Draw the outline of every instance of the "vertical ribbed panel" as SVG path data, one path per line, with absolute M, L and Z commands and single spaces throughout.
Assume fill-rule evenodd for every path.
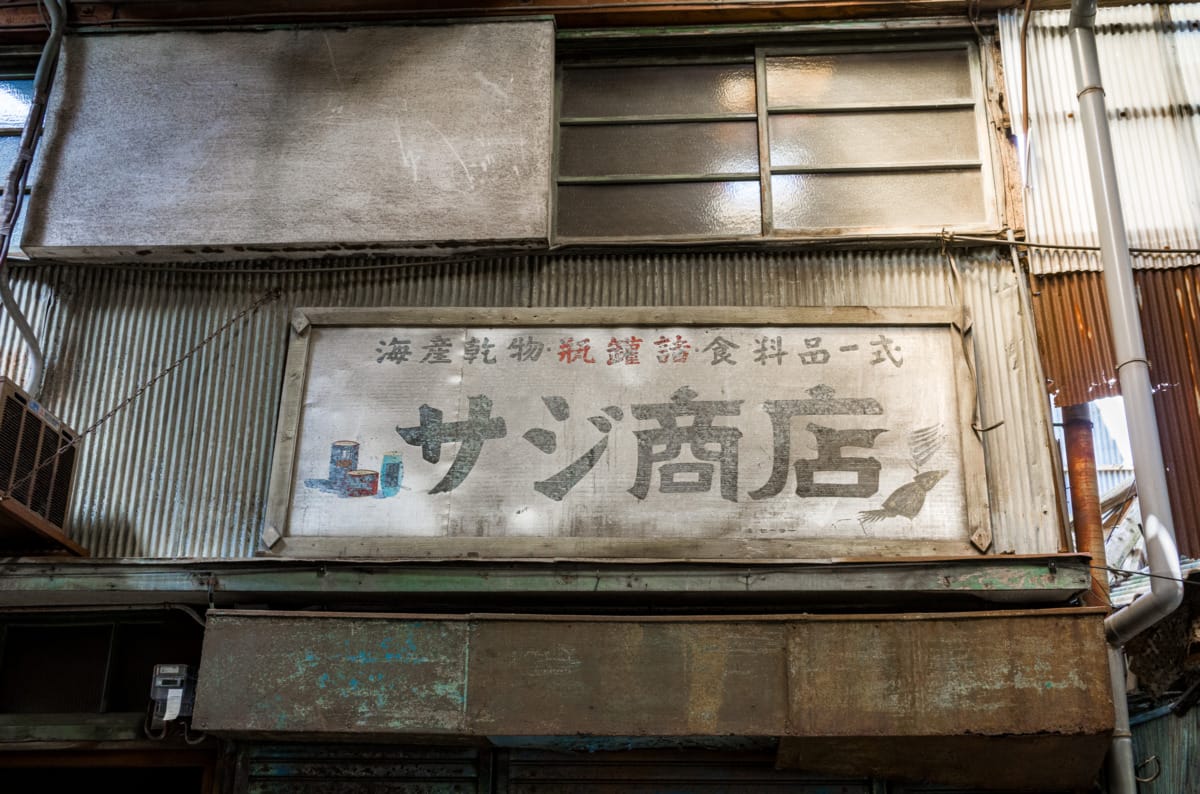
M 1138 272 L 1137 284 L 1142 298 L 1143 324 L 1151 370 L 1156 415 L 1162 444 L 1176 533 L 1181 553 L 1190 557 L 1200 557 L 1200 459 L 1200 446 L 1200 266 L 1166 271 Z
M 1048 391 L 1057 406 L 1075 405 L 1119 395 L 1108 317 L 1108 306 L 1102 278 L 1098 273 L 1077 272 L 1036 278 L 1032 280 L 1034 313 L 1040 350 L 1044 364 Z
M 1162 270 L 1142 270 L 1134 274 L 1141 301 L 1141 316 L 1154 392 L 1155 407 L 1180 551 L 1189 556 L 1200 555 L 1200 493 L 1194 485 L 1200 481 L 1200 460 L 1195 451 L 1200 448 L 1200 266 Z M 1047 377 L 1057 405 L 1079 404 L 1118 393 L 1101 275 L 1097 273 L 1069 273 L 1044 277 L 1036 281 L 1035 312 Z
M 1139 779 L 1138 790 L 1141 794 L 1177 794 L 1200 791 L 1200 765 L 1196 761 L 1196 748 L 1200 746 L 1200 708 L 1193 707 L 1180 716 L 1170 713 L 1132 727 L 1135 759 L 1148 761 L 1147 766 L 1139 771 L 1151 778 L 1144 782 Z M 1198 582 L 1194 575 L 1189 581 Z
M 1200 3 L 1101 7 L 1096 16 L 1096 36 L 1126 226 L 1132 247 L 1166 250 L 1200 248 Z M 1045 243 L 1094 246 L 1098 244 L 1089 175 L 1078 111 L 1073 63 L 1067 30 L 1069 11 L 1034 11 L 1028 35 L 1028 75 L 1031 129 L 1026 168 L 1026 215 L 1029 239 Z M 1005 12 L 1000 15 L 1000 34 L 1014 127 L 1021 127 L 1020 12 Z M 1033 251 L 1029 262 L 1035 274 L 1101 269 L 1097 253 Z M 1133 266 L 1141 268 L 1169 268 L 1196 262 L 1179 256 L 1137 255 Z
M 1014 270 L 998 265 L 965 267 L 963 277 L 967 305 L 972 309 L 980 412 L 978 423 L 987 455 L 989 493 L 997 550 L 1024 553 L 1026 543 L 1043 550 L 1057 550 L 1061 546 L 1058 508 L 1053 484 L 1059 475 L 1054 458 L 1047 452 L 1052 435 L 1044 386 L 1039 381 L 1032 317 L 1027 316 Z M 1010 506 L 1020 506 L 1018 515 L 1005 515 Z
M 83 443 L 70 532 L 97 557 L 248 557 L 255 551 L 265 497 L 291 310 L 299 306 L 649 306 L 653 305 L 830 306 L 937 306 L 956 302 L 955 280 L 944 259 L 933 251 L 815 253 L 758 251 L 642 254 L 625 252 L 547 257 L 534 256 L 403 267 L 380 267 L 379 260 L 341 261 L 339 272 L 296 272 L 296 264 L 280 264 L 276 273 L 248 263 L 196 273 L 181 270 L 49 268 L 21 272 L 37 294 L 50 357 L 43 400 L 68 423 L 84 428 L 227 320 L 274 286 L 285 293 L 169 375 Z M 989 251 L 961 261 L 964 295 L 975 319 L 974 345 L 981 388 L 982 426 L 1004 423 L 984 434 L 996 550 L 1035 553 L 1058 549 L 1058 528 L 1044 403 L 1032 365 L 1032 341 L 1022 325 L 1016 284 L 1006 257 Z M 6 338 L 4 355 L 11 355 L 13 341 Z

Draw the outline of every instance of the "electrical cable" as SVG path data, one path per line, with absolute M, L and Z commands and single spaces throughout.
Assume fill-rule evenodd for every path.
M 1180 582 L 1186 585 L 1200 586 L 1200 580 L 1194 580 L 1151 573 L 1144 571 L 1135 571 L 1108 566 L 1092 565 L 1090 563 L 1089 568 L 1134 576 L 1140 576 L 1165 580 L 1170 581 Z

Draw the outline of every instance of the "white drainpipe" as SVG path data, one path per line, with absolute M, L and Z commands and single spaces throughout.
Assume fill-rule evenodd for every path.
M 1150 591 L 1106 620 L 1106 633 L 1111 644 L 1110 659 L 1116 722 L 1109 760 L 1109 781 L 1111 794 L 1136 794 L 1131 736 L 1125 698 L 1125 666 L 1121 645 L 1174 611 L 1182 601 L 1183 589 L 1160 441 L 1152 400 L 1152 387 L 1140 321 L 1130 255 L 1118 190 L 1116 172 L 1100 74 L 1094 29 L 1096 0 L 1073 0 L 1069 26 L 1080 112 L 1100 240 L 1104 282 L 1121 391 L 1124 402 L 1151 577 Z

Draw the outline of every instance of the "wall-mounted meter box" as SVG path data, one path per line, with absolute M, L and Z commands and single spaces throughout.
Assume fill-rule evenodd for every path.
M 181 718 L 190 718 L 194 708 L 196 680 L 195 671 L 185 664 L 159 664 L 154 667 L 150 697 L 154 705 L 150 728 L 157 730 L 162 728 L 165 724 Z

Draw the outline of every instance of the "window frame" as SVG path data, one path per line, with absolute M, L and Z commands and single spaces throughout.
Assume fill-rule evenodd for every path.
M 602 53 L 580 54 L 580 60 L 560 58 L 556 64 L 553 136 L 553 181 L 550 205 L 551 238 L 555 244 L 610 244 L 756 242 L 784 242 L 805 240 L 869 238 L 887 239 L 959 233 L 996 233 L 1002 228 L 1002 188 L 999 182 L 998 143 L 988 119 L 988 96 L 979 40 L 967 34 L 924 41 L 900 42 L 878 40 L 862 43 L 829 42 L 797 45 L 779 44 L 744 45 L 739 53 L 690 54 L 654 52 L 614 55 Z M 933 160 L 917 164 L 897 164 L 891 168 L 873 164 L 863 167 L 811 167 L 775 166 L 770 159 L 770 119 L 795 109 L 767 107 L 767 58 L 799 55 L 940 51 L 965 51 L 972 101 L 957 103 L 915 102 L 884 106 L 837 106 L 833 112 L 867 111 L 898 112 L 952 108 L 973 109 L 977 160 Z M 929 173 L 974 171 L 978 172 L 983 214 L 978 220 L 954 225 L 904 225 L 780 229 L 775 226 L 771 176 L 792 173 Z M 559 229 L 560 188 L 565 185 L 714 183 L 732 181 L 758 181 L 760 224 L 759 233 L 736 235 L 684 234 L 600 236 L 564 236 Z M 627 123 L 750 121 L 756 122 L 758 141 L 758 174 L 683 174 L 635 177 L 623 173 L 591 177 L 563 177 L 559 169 L 563 127 Z M 753 63 L 756 113 L 694 114 L 649 119 L 641 116 L 563 117 L 563 79 L 566 69 L 672 65 Z M 812 108 L 828 114 L 828 109 Z
M 30 81 L 34 79 L 41 51 L 22 48 L 12 49 L 0 49 L 0 81 Z M 28 199 L 34 188 L 32 180 L 36 160 L 30 164 L 30 177 L 22 192 L 23 199 L 20 213 L 15 220 L 9 255 L 10 259 L 21 260 L 29 259 L 20 246 L 23 234 L 25 217 L 28 207 Z M 20 139 L 24 132 L 27 119 L 18 127 L 0 127 L 0 137 Z M 6 192 L 9 170 L 0 171 L 0 200 Z M 39 129 L 36 135 L 41 136 L 44 132 Z

